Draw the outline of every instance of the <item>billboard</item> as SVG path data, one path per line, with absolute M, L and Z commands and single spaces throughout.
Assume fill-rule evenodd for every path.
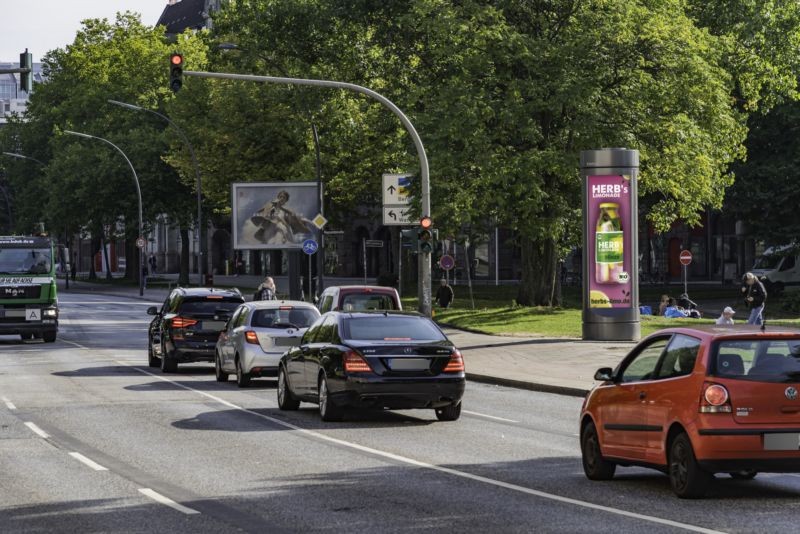
M 234 249 L 301 249 L 303 241 L 315 237 L 318 230 L 311 221 L 318 212 L 317 182 L 254 182 L 232 184 L 232 224 Z
M 634 304 L 632 300 L 632 278 L 636 273 L 632 272 L 633 235 L 631 221 L 631 177 L 623 175 L 588 175 L 587 180 L 587 212 L 589 236 L 588 243 L 588 269 L 586 273 L 589 284 L 589 308 L 631 308 Z

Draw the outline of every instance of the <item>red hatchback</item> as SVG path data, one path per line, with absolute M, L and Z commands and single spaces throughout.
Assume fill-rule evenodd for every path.
M 800 330 L 779 328 L 701 326 L 694 328 L 672 328 L 658 332 L 641 341 L 614 370 L 607 368 L 599 369 L 594 378 L 604 381 L 587 395 L 581 412 L 580 439 L 584 471 L 590 480 L 612 479 L 617 465 L 642 465 L 666 471 L 675 494 L 683 498 L 695 498 L 703 496 L 715 473 L 727 473 L 734 478 L 751 479 L 759 472 L 800 472 Z

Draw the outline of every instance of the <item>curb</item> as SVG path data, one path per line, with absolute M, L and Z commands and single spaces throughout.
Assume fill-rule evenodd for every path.
M 583 398 L 590 391 L 587 389 L 576 388 L 565 386 L 561 386 L 549 384 L 542 384 L 524 381 L 471 373 L 466 373 L 466 379 L 475 382 L 508 387 L 519 389 Z

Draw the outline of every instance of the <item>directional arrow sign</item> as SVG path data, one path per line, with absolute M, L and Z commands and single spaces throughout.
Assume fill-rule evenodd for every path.
M 411 178 L 411 174 L 384 174 L 382 177 L 383 206 L 404 206 L 409 204 L 411 199 L 410 194 Z
M 406 206 L 383 206 L 383 225 L 409 225 L 413 223 L 410 217 L 409 208 Z

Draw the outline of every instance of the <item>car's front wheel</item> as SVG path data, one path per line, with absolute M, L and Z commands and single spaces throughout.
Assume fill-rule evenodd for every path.
M 593 422 L 589 422 L 584 429 L 581 438 L 582 465 L 586 476 L 591 480 L 609 480 L 613 478 L 616 468 L 616 464 L 607 460 L 603 457 L 596 428 Z
M 701 469 L 696 460 L 690 440 L 684 432 L 674 438 L 669 449 L 669 456 L 668 463 L 670 483 L 674 492 L 678 497 L 689 499 L 699 498 L 705 495 L 708 486 L 713 478 L 712 474 Z
M 343 417 L 343 410 L 331 401 L 326 377 L 323 375 L 320 379 L 318 392 L 319 410 L 322 420 L 328 422 L 341 421 Z
M 152 343 L 148 342 L 148 367 L 155 368 L 160 366 L 160 359 L 155 356 L 153 350 Z
M 215 356 L 215 377 L 217 382 L 228 382 L 229 374 L 223 371 L 219 354 L 217 353 Z
M 57 332 L 55 331 L 47 331 L 42 334 L 43 339 L 45 343 L 52 343 L 56 341 L 57 336 Z
M 279 370 L 278 379 L 277 392 L 278 404 L 280 410 L 289 411 L 297 410 L 301 402 L 295 398 L 289 387 L 285 370 L 282 365 Z
M 462 402 L 459 402 L 445 407 L 435 409 L 436 416 L 438 420 L 443 421 L 454 421 L 460 418 Z

